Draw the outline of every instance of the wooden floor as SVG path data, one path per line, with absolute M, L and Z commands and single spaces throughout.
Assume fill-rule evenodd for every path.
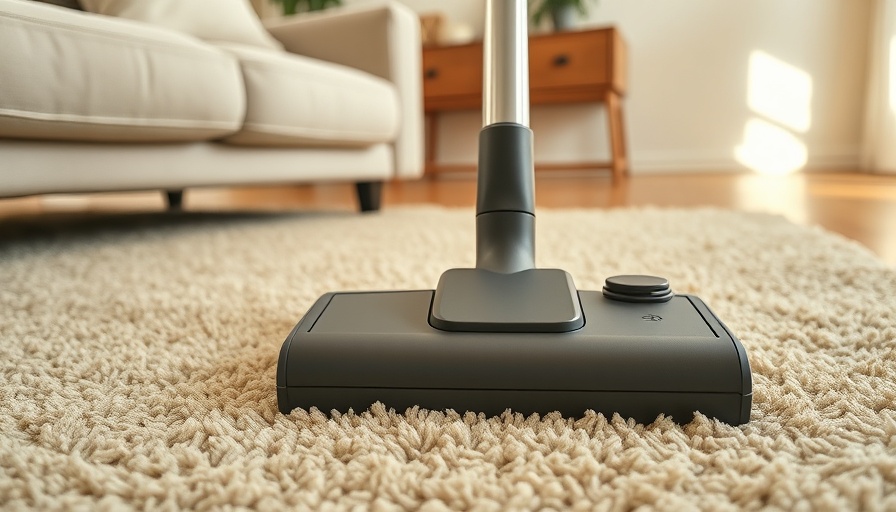
M 707 206 L 781 214 L 798 223 L 819 225 L 862 243 L 890 264 L 896 266 L 896 175 L 810 172 L 780 177 L 752 174 L 718 173 L 637 175 L 613 185 L 606 173 L 591 175 L 584 173 L 564 175 L 558 172 L 543 172 L 536 176 L 536 204 L 542 208 L 652 206 L 667 207 L 686 207 Z M 306 210 L 355 209 L 353 186 L 345 184 L 189 190 L 185 198 L 185 209 L 190 210 Z M 155 192 L 44 196 L 0 200 L 0 222 L 11 222 L 48 213 L 87 212 L 101 214 L 163 209 L 162 194 Z M 475 179 L 470 175 L 457 175 L 419 181 L 390 183 L 384 190 L 384 207 L 420 203 L 472 207 L 475 203 Z

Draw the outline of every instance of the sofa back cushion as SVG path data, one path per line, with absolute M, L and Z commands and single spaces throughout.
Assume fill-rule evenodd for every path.
M 78 0 L 35 0 L 40 2 L 78 10 L 82 10 Z
M 62 8 L 31 1 L 0 0 L 0 138 L 89 141 L 154 142 L 208 140 L 232 134 L 239 130 L 245 117 L 246 92 L 238 62 L 234 57 L 189 35 L 161 27 Z M 3 155 L 0 149 L 0 169 L 3 165 Z
M 85 10 L 96 13 L 138 20 L 182 31 L 207 41 L 239 43 L 270 49 L 283 49 L 281 45 L 265 30 L 248 0 L 79 0 Z

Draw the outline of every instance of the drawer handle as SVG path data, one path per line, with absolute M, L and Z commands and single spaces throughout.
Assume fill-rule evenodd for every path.
M 426 69 L 425 76 L 428 79 L 433 79 L 438 77 L 439 73 L 438 69 L 434 68 Z
M 553 62 L 554 66 L 559 67 L 567 66 L 570 62 L 570 57 L 565 54 L 561 54 L 554 57 Z

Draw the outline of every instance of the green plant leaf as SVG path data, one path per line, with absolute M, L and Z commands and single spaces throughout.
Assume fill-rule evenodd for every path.
M 529 0 L 529 5 L 532 22 L 537 25 L 540 23 L 544 16 L 549 14 L 554 10 L 569 6 L 574 6 L 581 16 L 587 15 L 588 9 L 588 4 L 595 4 L 598 0 Z
M 300 12 L 304 12 L 322 10 L 331 6 L 338 6 L 342 5 L 342 0 L 272 0 L 276 3 L 281 4 L 284 15 L 291 15 Z

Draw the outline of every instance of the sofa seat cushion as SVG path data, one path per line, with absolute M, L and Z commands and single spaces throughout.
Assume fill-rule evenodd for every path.
M 0 69 L 13 71 L 0 73 L 0 137 L 67 140 L 128 141 L 181 141 L 217 138 L 237 131 L 241 125 L 245 109 L 245 95 L 238 63 L 232 56 L 189 35 L 132 21 L 115 19 L 34 2 L 0 0 Z
M 246 117 L 242 128 L 239 132 L 224 139 L 226 143 L 252 145 L 287 146 L 334 146 L 363 147 L 394 140 L 399 127 L 400 111 L 398 95 L 394 85 L 383 79 L 356 69 L 280 51 L 267 51 L 243 45 L 221 44 L 222 48 L 236 56 L 239 60 L 243 73 L 247 97 Z

